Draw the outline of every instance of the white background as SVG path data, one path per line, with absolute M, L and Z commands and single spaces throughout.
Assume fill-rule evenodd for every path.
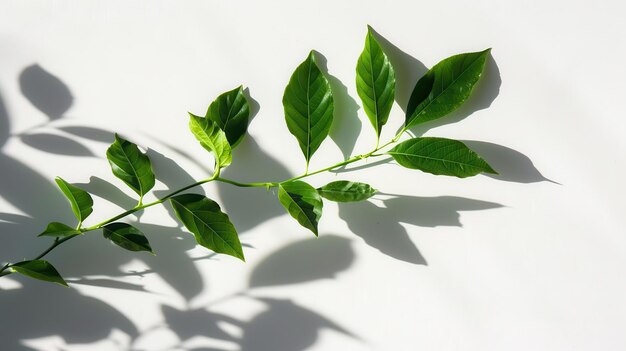
M 466 179 L 438 177 L 386 163 L 348 173 L 328 174 L 308 179 L 315 186 L 343 178 L 367 182 L 384 192 L 369 202 L 340 205 L 326 202 L 318 239 L 285 214 L 271 190 L 234 188 L 225 184 L 204 186 L 206 194 L 220 202 L 239 230 L 247 259 L 245 264 L 231 257 L 210 255 L 159 206 L 127 219 L 146 232 L 158 256 L 128 252 L 111 245 L 97 231 L 71 241 L 46 256 L 71 283 L 70 289 L 11 276 L 0 279 L 0 341 L 2 350 L 621 350 L 626 349 L 626 256 L 624 184 L 626 145 L 623 103 L 626 86 L 623 7 L 620 1 L 355 1 L 105 1 L 0 1 L 0 180 L 0 257 L 2 262 L 31 258 L 51 241 L 36 236 L 50 220 L 72 223 L 72 213 L 52 180 L 58 175 L 91 191 L 95 198 L 95 210 L 87 224 L 105 219 L 132 205 L 131 192 L 112 175 L 104 156 L 114 130 L 149 150 L 159 181 L 157 195 L 208 176 L 212 160 L 187 131 L 187 110 L 201 115 L 216 96 L 243 83 L 257 106 L 245 141 L 237 148 L 227 177 L 244 181 L 280 180 L 302 173 L 305 163 L 295 140 L 287 131 L 281 103 L 282 92 L 294 68 L 314 49 L 324 56 L 337 104 L 333 131 L 312 160 L 312 170 L 372 149 L 373 134 L 355 90 L 355 67 L 369 23 L 386 40 L 382 41 L 397 71 L 397 102 L 382 137 L 387 141 L 402 123 L 408 95 L 419 76 L 438 61 L 453 54 L 493 48 L 486 72 L 474 95 L 460 111 L 414 133 L 462 139 L 484 156 L 501 175 Z

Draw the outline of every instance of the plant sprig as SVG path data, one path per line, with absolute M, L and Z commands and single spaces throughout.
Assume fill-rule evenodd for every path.
M 435 137 L 414 137 L 398 143 L 403 135 L 413 126 L 443 117 L 460 107 L 470 96 L 483 71 L 490 49 L 451 56 L 438 63 L 417 81 L 408 103 L 404 125 L 392 139 L 380 145 L 380 136 L 383 126 L 387 123 L 395 95 L 395 70 L 372 29 L 368 26 L 364 49 L 358 59 L 356 69 L 356 82 L 357 92 L 376 135 L 375 146 L 370 152 L 354 156 L 315 171 L 309 171 L 309 162 L 327 136 L 335 117 L 333 92 L 327 78 L 317 65 L 315 52 L 311 51 L 305 60 L 294 71 L 284 92 L 283 103 L 287 127 L 296 139 L 305 159 L 305 173 L 282 181 L 244 183 L 222 177 L 220 172 L 233 162 L 232 151 L 246 134 L 250 115 L 250 106 L 241 86 L 218 96 L 209 106 L 205 115 L 200 116 L 190 113 L 189 128 L 200 144 L 215 157 L 214 172 L 210 177 L 185 186 L 151 202 L 144 203 L 144 197 L 154 187 L 156 178 L 149 157 L 135 144 L 115 134 L 115 140 L 106 152 L 113 174 L 132 189 L 138 196 L 137 206 L 90 226 L 82 226 L 93 211 L 93 200 L 88 192 L 58 177 L 54 180 L 68 200 L 78 223 L 75 227 L 59 222 L 51 222 L 39 236 L 55 237 L 50 246 L 31 260 L 5 264 L 0 270 L 0 276 L 17 273 L 33 278 L 67 286 L 66 282 L 52 264 L 42 258 L 66 241 L 102 228 L 104 238 L 127 250 L 154 253 L 145 234 L 130 224 L 117 221 L 134 213 L 169 201 L 181 223 L 193 234 L 198 244 L 210 250 L 245 260 L 244 252 L 234 225 L 216 202 L 203 195 L 185 192 L 195 187 L 215 181 L 242 187 L 278 188 L 277 197 L 288 213 L 304 227 L 318 236 L 318 225 L 321 218 L 324 200 L 339 202 L 365 201 L 375 194 L 376 190 L 368 184 L 343 180 L 335 181 L 317 188 L 305 182 L 305 178 L 373 157 L 390 156 L 401 166 L 437 175 L 447 175 L 462 178 L 484 173 L 496 173 L 486 161 L 460 141 Z

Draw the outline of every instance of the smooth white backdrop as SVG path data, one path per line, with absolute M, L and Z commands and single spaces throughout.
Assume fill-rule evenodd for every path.
M 372 148 L 373 132 L 360 105 L 354 84 L 356 59 L 362 50 L 367 23 L 379 33 L 398 73 L 397 101 L 382 139 L 390 138 L 402 122 L 407 98 L 417 78 L 441 59 L 457 53 L 494 48 L 484 77 L 468 104 L 448 118 L 414 133 L 468 140 L 502 175 L 461 179 L 433 176 L 388 163 L 347 173 L 321 175 L 309 180 L 317 186 L 342 177 L 367 182 L 384 192 L 367 203 L 338 205 L 326 202 L 317 240 L 282 211 L 272 191 L 234 188 L 224 184 L 204 186 L 206 194 L 220 202 L 242 234 L 247 264 L 199 249 L 162 206 L 128 219 L 147 233 L 158 256 L 130 253 L 109 244 L 96 232 L 68 242 L 47 257 L 72 284 L 70 289 L 11 276 L 0 280 L 0 341 L 3 350 L 619 350 L 626 348 L 625 219 L 626 126 L 622 105 L 626 82 L 622 1 L 320 1 L 310 2 L 288 1 L 0 1 L 0 258 L 2 262 L 31 257 L 50 242 L 35 236 L 52 220 L 71 222 L 71 212 L 52 180 L 58 175 L 95 193 L 95 211 L 88 223 L 110 217 L 132 203 L 131 194 L 111 173 L 104 154 L 116 131 L 149 150 L 159 181 L 157 195 L 207 176 L 212 160 L 187 131 L 187 110 L 200 114 L 218 94 L 242 84 L 248 88 L 256 112 L 244 142 L 237 148 L 228 177 L 246 181 L 280 180 L 303 172 L 304 162 L 296 142 L 285 126 L 280 98 L 290 75 L 312 48 L 319 52 L 333 84 L 337 107 L 333 131 L 312 160 L 312 170 Z

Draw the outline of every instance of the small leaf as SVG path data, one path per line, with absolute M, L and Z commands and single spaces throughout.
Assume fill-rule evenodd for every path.
M 318 189 L 321 196 L 329 200 L 337 202 L 353 202 L 365 200 L 373 196 L 376 192 L 376 190 L 366 183 L 354 182 L 344 180 L 332 182 Z
M 425 172 L 437 175 L 445 175 L 463 178 L 476 175 L 482 172 L 488 173 L 497 174 L 486 161 L 460 141 L 442 138 L 428 137 L 420 137 L 407 140 L 399 144 L 388 152 L 400 165 L 408 168 L 421 170 Z
M 241 244 L 236 231 L 227 214 L 223 213 L 216 202 L 202 195 L 196 194 L 183 194 L 171 198 L 170 201 L 177 216 L 189 231 L 193 233 L 197 242 L 201 245 L 217 253 L 222 253 L 233 256 L 245 261 Z
M 328 80 L 322 73 L 316 63 L 314 54 L 312 50 L 307 58 L 298 66 L 291 77 L 283 96 L 283 103 L 286 121 L 288 129 L 296 138 L 305 157 L 308 166 L 309 161 L 328 134 L 332 123 L 334 107 L 332 91 Z
M 68 183 L 61 178 L 56 176 L 55 181 L 61 190 L 69 201 L 73 212 L 79 222 L 83 222 L 92 212 L 93 201 L 90 195 L 85 191 L 75 186 Z
M 44 260 L 32 260 L 30 261 L 25 261 L 17 263 L 11 265 L 11 269 L 18 273 L 28 277 L 44 281 L 57 283 L 64 286 L 69 287 L 65 281 L 60 275 L 56 269 L 48 262 Z
M 59 222 L 52 222 L 48 224 L 48 225 L 45 231 L 37 236 L 44 236 L 63 237 L 81 234 L 81 232 L 69 226 Z
M 280 202 L 287 210 L 290 215 L 298 221 L 301 225 L 310 230 L 317 236 L 318 234 L 318 223 L 321 217 L 322 213 L 323 202 L 321 197 L 317 190 L 310 185 L 302 181 L 290 181 L 292 182 L 282 183 L 279 186 L 278 197 Z
M 205 117 L 211 120 L 217 124 L 221 130 L 223 130 L 232 149 L 242 140 L 247 130 L 250 112 L 249 104 L 243 92 L 243 86 L 239 87 L 220 95 L 216 100 L 212 102 L 208 109 Z
M 205 149 L 214 154 L 218 168 L 222 168 L 228 166 L 232 161 L 231 147 L 224 132 L 219 127 L 216 123 L 209 119 L 196 116 L 190 113 L 190 117 L 189 128 L 196 138 Z
M 484 51 L 455 55 L 443 60 L 430 69 L 416 84 L 408 103 L 405 124 L 405 128 L 409 128 L 415 125 L 440 118 L 457 109 L 468 99 L 472 91 L 482 74 L 490 49 Z
M 152 189 L 155 183 L 155 177 L 149 157 L 140 151 L 137 145 L 120 137 L 118 134 L 115 134 L 115 140 L 108 149 L 106 153 L 107 157 L 112 169 L 113 174 L 125 183 L 142 198 L 146 193 Z
M 148 240 L 140 230 L 128 224 L 124 223 L 116 222 L 107 225 L 103 227 L 103 234 L 105 238 L 110 240 L 117 245 L 129 251 L 146 251 L 154 254 Z
M 364 49 L 359 58 L 356 69 L 356 80 L 357 92 L 363 103 L 364 109 L 371 123 L 375 130 L 377 139 L 379 138 L 383 125 L 387 122 L 394 100 L 395 88 L 395 72 L 387 56 L 373 34 L 371 27 L 368 26 L 368 32 L 366 37 Z

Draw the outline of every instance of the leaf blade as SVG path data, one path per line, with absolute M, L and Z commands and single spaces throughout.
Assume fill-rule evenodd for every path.
M 457 109 L 469 98 L 484 69 L 485 63 L 491 49 L 478 52 L 466 53 L 452 56 L 441 61 L 428 71 L 416 84 L 408 102 L 405 124 L 406 129 L 422 123 L 440 118 Z
M 368 31 L 365 42 L 365 46 L 358 60 L 356 70 L 356 80 L 357 92 L 363 104 L 364 109 L 371 123 L 375 130 L 377 139 L 379 138 L 382 128 L 387 122 L 394 101 L 395 87 L 395 72 L 387 56 L 373 34 L 371 27 L 368 26 Z
M 450 139 L 431 137 L 419 137 L 404 141 L 387 152 L 390 155 L 401 165 L 407 168 L 416 169 L 429 173 L 437 175 L 445 175 L 463 178 L 476 175 L 480 173 L 487 173 L 498 174 L 486 161 L 460 141 Z
M 52 222 L 48 224 L 46 229 L 40 234 L 37 236 L 67 237 L 66 236 L 82 234 L 82 232 L 76 229 L 62 223 L 58 222 Z
M 193 115 L 194 114 L 189 113 L 190 116 L 189 127 L 192 133 L 204 148 L 215 155 L 216 164 L 219 168 L 223 168 L 229 165 L 232 161 L 232 151 L 225 134 L 216 123 L 209 119 Z
M 246 133 L 248 125 L 250 113 L 249 103 L 243 92 L 243 85 L 232 90 L 219 95 L 210 105 L 205 116 L 217 124 L 220 129 L 224 131 L 229 144 L 233 149 L 242 139 Z
M 295 136 L 308 164 L 312 156 L 319 147 L 328 134 L 333 120 L 334 106 L 333 96 L 330 84 L 317 65 L 313 50 L 308 57 L 296 69 L 292 75 L 283 95 L 283 104 L 287 126 L 291 134 Z
M 56 283 L 64 286 L 68 288 L 68 285 L 55 268 L 48 261 L 42 260 L 31 260 L 29 261 L 24 261 L 17 263 L 11 265 L 10 268 L 14 271 L 25 276 L 39 280 Z
M 129 224 L 118 222 L 111 223 L 103 227 L 103 236 L 118 246 L 127 250 L 136 252 L 139 251 L 146 251 L 154 255 L 154 253 L 148 240 L 143 232 Z
M 326 199 L 337 202 L 354 202 L 366 200 L 374 195 L 378 191 L 369 185 L 369 184 L 344 180 L 340 180 L 329 183 L 317 189 L 321 196 Z
M 198 244 L 207 248 L 217 253 L 223 253 L 240 259 L 245 262 L 243 250 L 236 231 L 227 214 L 222 212 L 219 205 L 214 201 L 202 195 L 196 194 L 183 194 L 170 198 L 170 202 L 178 218 L 184 225 L 195 237 Z
M 93 211 L 93 200 L 89 194 L 85 191 L 73 185 L 68 183 L 60 177 L 56 177 L 55 181 L 59 187 L 70 203 L 73 212 L 79 222 L 83 222 Z
M 302 181 L 292 181 L 279 184 L 278 199 L 291 216 L 295 219 L 304 227 L 312 231 L 317 237 L 318 233 L 318 224 L 322 214 L 323 202 L 321 197 L 317 190 L 310 185 Z
M 122 138 L 116 132 L 115 140 L 107 150 L 106 155 L 114 175 L 126 184 L 141 197 L 142 197 L 154 187 L 155 181 L 155 177 L 149 157 L 140 151 L 136 144 Z

